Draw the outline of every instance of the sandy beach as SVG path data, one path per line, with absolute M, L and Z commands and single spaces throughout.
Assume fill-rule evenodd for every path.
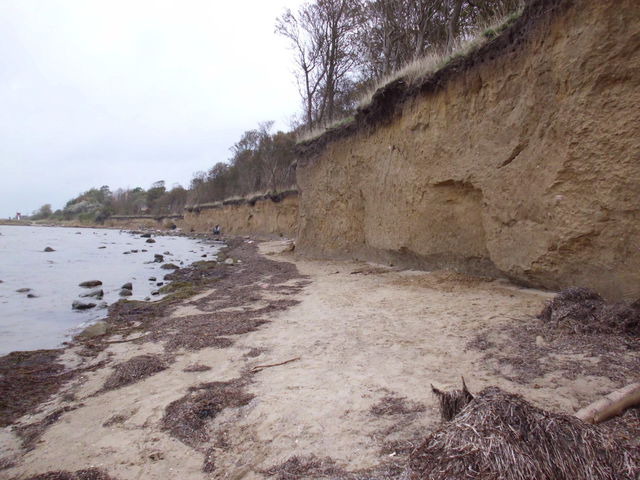
M 289 240 L 261 242 L 246 239 L 225 253 L 233 262 L 222 263 L 210 282 L 200 284 L 197 295 L 175 300 L 151 315 L 151 310 L 112 312 L 109 334 L 71 345 L 56 361 L 64 367 L 55 374 L 63 378 L 45 402 L 0 429 L 0 478 L 24 479 L 49 472 L 90 470 L 85 478 L 143 479 L 398 478 L 406 465 L 408 453 L 441 421 L 431 386 L 446 389 L 459 388 L 462 375 L 473 393 L 493 384 L 521 396 L 540 408 L 569 414 L 633 380 L 640 358 L 637 343 L 626 343 L 618 337 L 600 335 L 597 340 L 544 330 L 535 317 L 555 293 L 519 287 L 505 281 L 478 278 L 447 271 L 422 272 L 352 261 L 318 261 L 296 258 Z M 637 412 L 620 419 L 633 442 L 631 426 L 639 427 Z M 51 474 L 43 478 L 75 478 Z

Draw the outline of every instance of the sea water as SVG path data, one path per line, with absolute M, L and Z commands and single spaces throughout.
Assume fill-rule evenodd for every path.
M 99 304 L 103 301 L 110 304 L 118 300 L 122 284 L 130 282 L 133 286 L 131 299 L 141 300 L 150 297 L 153 301 L 160 297 L 151 293 L 160 288 L 158 282 L 167 282 L 162 278 L 173 270 L 160 269 L 163 263 L 171 263 L 183 267 L 195 261 L 214 258 L 221 244 L 177 236 L 153 236 L 154 243 L 147 243 L 147 239 L 138 234 L 115 230 L 81 228 L 6 226 L 0 226 L 0 355 L 19 350 L 55 348 L 88 325 L 107 315 L 105 307 L 79 311 L 71 308 L 75 299 Z M 79 283 L 88 280 L 101 280 L 104 296 L 103 300 L 79 297 L 91 289 L 79 287 Z M 154 261 L 154 254 L 164 255 L 162 263 Z M 54 252 L 44 252 L 46 247 L 54 248 Z M 17 292 L 23 288 L 30 291 Z

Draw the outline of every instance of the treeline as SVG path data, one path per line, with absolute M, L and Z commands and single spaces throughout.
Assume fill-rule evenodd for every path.
M 288 10 L 276 21 L 276 31 L 288 39 L 293 51 L 296 64 L 296 75 L 303 106 L 300 125 L 308 130 L 352 113 L 363 94 L 394 72 L 434 51 L 451 52 L 460 39 L 466 38 L 480 26 L 516 10 L 522 5 L 520 0 L 316 0 L 302 6 L 295 12 Z
M 157 181 L 147 190 L 140 187 L 129 189 L 119 189 L 114 192 L 111 191 L 109 185 L 90 189 L 67 202 L 64 208 L 54 211 L 50 204 L 45 204 L 28 218 L 32 220 L 50 220 L 54 221 L 75 220 L 83 222 L 96 222 L 101 223 L 112 215 L 136 215 L 145 214 L 156 215 L 177 214 L 182 213 L 188 196 L 188 191 L 180 185 L 175 185 L 170 189 L 166 189 L 164 181 Z
M 259 125 L 259 128 L 245 132 L 240 139 L 231 149 L 232 155 L 228 162 L 219 162 L 206 172 L 197 172 L 191 181 L 188 198 L 189 205 L 219 201 L 235 196 L 239 197 L 258 192 L 274 192 L 295 186 L 295 170 L 293 166 L 294 156 L 295 134 L 282 132 L 270 133 L 274 122 L 266 122 Z
M 195 173 L 188 190 L 177 184 L 167 190 L 164 181 L 155 182 L 148 188 L 119 189 L 113 192 L 108 185 L 91 189 L 68 201 L 64 208 L 54 211 L 50 204 L 45 204 L 28 218 L 35 220 L 96 222 L 101 223 L 112 215 L 158 215 L 181 214 L 186 206 L 220 201 L 235 196 L 244 196 L 258 192 L 267 193 L 274 193 L 295 187 L 295 171 L 292 164 L 294 159 L 294 134 L 281 132 L 271 133 L 273 122 L 264 122 L 256 129 L 244 132 L 239 140 L 231 149 L 232 154 L 228 162 L 219 162 L 206 172 Z

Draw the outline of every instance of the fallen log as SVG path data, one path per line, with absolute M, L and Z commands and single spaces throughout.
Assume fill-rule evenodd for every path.
M 598 424 L 623 413 L 628 408 L 640 405 L 640 383 L 633 383 L 611 393 L 576 412 L 575 416 L 587 423 Z

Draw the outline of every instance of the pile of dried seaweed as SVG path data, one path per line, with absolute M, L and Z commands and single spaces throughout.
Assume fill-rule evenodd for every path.
M 166 369 L 167 367 L 167 361 L 164 356 L 147 354 L 134 357 L 126 361 L 115 366 L 112 374 L 107 378 L 102 390 L 111 390 L 137 382 Z
M 640 474 L 640 461 L 635 455 L 598 427 L 587 424 L 572 416 L 547 412 L 531 405 L 519 396 L 507 393 L 496 387 L 489 387 L 481 392 L 450 422 L 444 423 L 434 432 L 410 456 L 408 476 L 411 480 L 477 479 L 482 480 L 571 480 L 575 479 L 606 480 L 636 480 Z
M 538 317 L 545 322 L 556 328 L 565 328 L 578 333 L 620 333 L 632 335 L 640 335 L 640 301 L 631 304 L 621 303 L 608 303 L 598 294 L 590 289 L 579 287 L 572 287 L 562 291 L 551 301 L 545 307 Z

